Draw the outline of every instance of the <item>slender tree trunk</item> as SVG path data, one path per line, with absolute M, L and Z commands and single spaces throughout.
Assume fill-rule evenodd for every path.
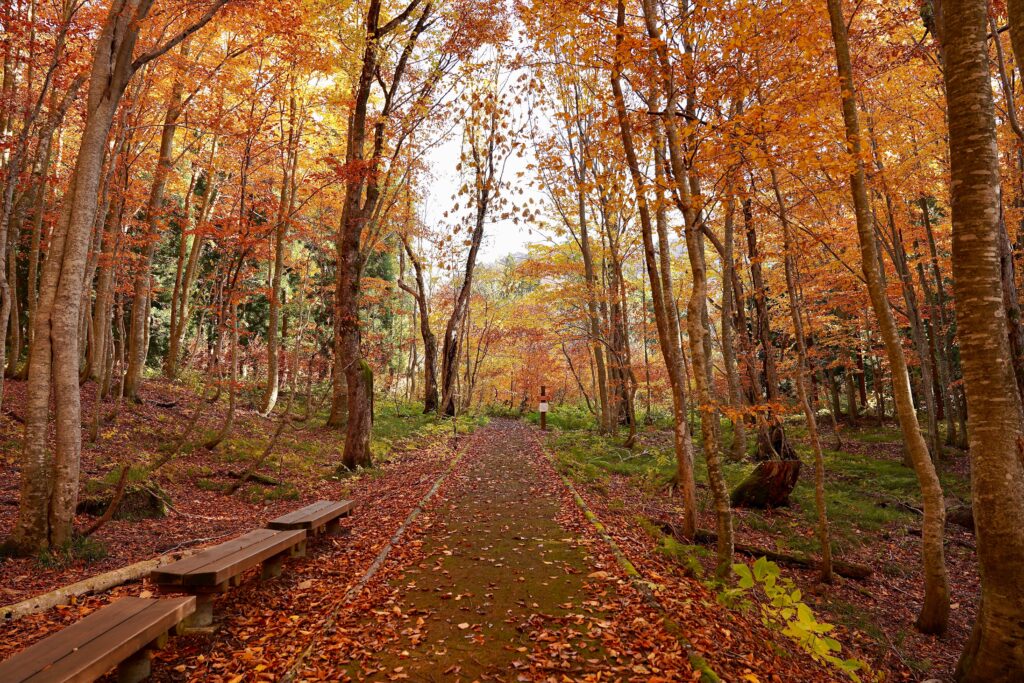
M 768 302 L 768 289 L 764 278 L 756 228 L 753 218 L 752 200 L 748 198 L 743 202 L 743 213 L 751 278 L 751 295 L 756 313 L 754 326 L 755 338 L 762 348 L 763 363 L 764 396 L 770 404 L 778 404 L 780 400 L 778 379 L 771 336 L 771 326 Z M 776 412 L 769 407 L 763 417 L 759 416 L 756 458 L 761 459 L 794 459 L 795 455 L 786 437 L 784 427 Z M 762 393 L 758 387 L 759 400 Z
M 621 82 L 622 78 L 620 56 L 624 39 L 625 9 L 624 0 L 618 0 L 617 7 L 616 58 L 612 67 L 611 82 L 620 134 L 634 188 L 643 238 L 645 262 L 651 286 L 652 301 L 661 351 L 668 371 L 673 401 L 673 432 L 677 469 L 676 480 L 682 492 L 684 505 L 682 531 L 688 539 L 696 535 L 696 488 L 693 470 L 693 450 L 687 418 L 686 383 L 683 371 L 678 318 L 672 298 L 672 288 L 663 286 L 664 281 L 671 283 L 671 272 L 660 271 L 653 238 L 654 227 L 648 201 L 646 181 L 634 146 L 632 127 L 628 117 Z
M 203 231 L 216 203 L 218 195 L 216 180 L 217 173 L 213 165 L 215 159 L 217 144 L 215 139 L 207 171 L 202 174 L 204 191 L 195 223 L 196 227 L 191 243 L 187 248 L 187 260 L 185 256 L 186 246 L 183 241 L 179 250 L 179 263 L 178 270 L 182 270 L 181 261 L 185 260 L 180 282 L 176 278 L 175 289 L 172 296 L 172 323 L 170 331 L 168 352 L 164 360 L 163 373 L 166 378 L 173 379 L 177 376 L 181 353 L 181 349 L 191 316 L 191 291 L 197 275 L 199 263 L 205 240 Z M 191 216 L 186 216 L 187 225 L 191 220 Z
M 261 413 L 265 416 L 269 415 L 276 405 L 280 383 L 280 337 L 279 330 L 281 314 L 281 290 L 284 265 L 284 256 L 288 235 L 288 227 L 295 200 L 292 190 L 298 155 L 296 126 L 297 106 L 294 91 L 289 99 L 289 132 L 286 140 L 281 189 L 274 243 L 274 259 L 272 275 L 269 283 L 270 289 L 267 343 L 268 364 L 267 371 L 267 385 L 264 392 Z
M 861 148 L 861 134 L 847 31 L 841 0 L 827 0 L 830 21 L 842 91 L 842 108 L 848 148 L 856 164 L 850 178 L 851 193 L 855 209 L 863 270 L 872 304 L 886 349 L 893 380 L 893 394 L 906 448 L 921 487 L 924 515 L 922 533 L 925 597 L 917 624 L 919 629 L 928 633 L 943 633 L 947 627 L 949 610 L 949 585 L 944 559 L 943 541 L 945 521 L 945 509 L 941 486 L 918 423 L 911 394 L 909 375 L 900 339 L 883 283 Z
M 238 313 L 237 307 L 231 300 L 230 287 L 226 296 L 227 300 L 224 304 L 225 310 L 231 321 L 229 332 L 229 359 L 228 394 L 228 410 L 221 428 L 209 439 L 204 443 L 204 447 L 209 450 L 217 448 L 231 433 L 235 420 L 237 403 L 238 339 L 238 323 L 237 319 Z
M 734 253 L 735 215 L 736 201 L 730 190 L 727 200 L 724 221 L 724 253 L 722 260 L 721 344 L 728 385 L 729 399 L 733 413 L 731 420 L 733 427 L 733 437 L 729 456 L 738 462 L 746 456 L 747 442 L 743 395 L 736 354 L 736 341 L 734 331 L 734 311 L 737 301 L 733 283 L 735 272 Z
M 402 287 L 413 296 L 418 306 L 420 331 L 424 347 L 424 413 L 436 412 L 439 406 L 437 374 L 437 339 L 430 326 L 429 302 L 426 288 L 422 262 L 412 249 L 406 236 L 402 236 L 404 250 L 413 266 L 416 282 L 416 289 L 406 286 Z
M 896 223 L 895 212 L 885 176 L 885 167 L 880 157 L 873 127 L 869 116 L 868 121 L 868 130 L 875 167 L 880 177 L 890 235 L 892 242 L 891 257 L 899 277 L 912 337 L 919 359 L 922 378 L 921 396 L 924 398 L 928 423 L 928 441 L 932 458 L 937 459 L 941 454 L 941 440 L 938 427 L 938 399 L 934 391 L 935 381 L 935 372 L 920 310 L 918 299 L 908 261 L 902 234 Z
M 495 107 L 488 116 L 488 130 L 481 133 L 485 136 L 485 148 L 478 152 L 474 150 L 474 191 L 475 219 L 467 256 L 463 281 L 455 300 L 442 340 L 441 365 L 441 413 L 447 416 L 454 416 L 456 407 L 456 388 L 460 347 L 459 329 L 469 309 L 477 257 L 480 248 L 497 177 L 496 172 L 497 119 L 498 113 Z
M 134 293 L 128 343 L 128 366 L 125 378 L 125 393 L 128 398 L 137 401 L 148 354 L 148 348 L 144 347 L 149 323 L 147 306 L 138 305 L 143 301 L 148 301 L 153 258 L 160 239 L 164 207 L 164 197 L 167 181 L 172 170 L 174 150 L 174 139 L 177 128 L 177 123 L 182 111 L 182 93 L 183 91 L 180 69 L 171 89 L 161 135 L 160 150 L 146 209 L 147 231 L 140 261 L 134 282 Z M 189 43 L 187 39 L 181 46 L 181 59 L 187 59 L 189 52 Z
M 587 290 L 587 306 L 591 352 L 594 358 L 600 411 L 598 423 L 603 431 L 609 431 L 609 418 L 608 375 L 602 341 L 600 310 L 598 304 L 597 281 L 590 242 L 586 208 L 586 194 L 584 188 L 586 167 L 584 163 L 579 163 L 578 180 L 578 200 L 579 240 L 584 266 L 584 274 Z
M 796 271 L 796 253 L 785 202 L 779 187 L 777 173 L 773 167 L 770 172 L 774 194 L 778 205 L 780 221 L 783 229 L 785 255 L 784 260 L 785 274 L 798 356 L 798 363 L 795 373 L 798 398 L 804 413 L 815 464 L 815 503 L 818 519 L 818 539 L 822 549 L 820 577 L 823 582 L 831 583 L 833 579 L 832 554 L 825 494 L 825 480 L 824 461 L 815 412 L 808 395 L 807 381 L 810 370 L 801 314 Z
M 30 135 L 44 103 L 54 75 L 64 56 L 65 37 L 72 18 L 70 10 L 66 8 L 46 74 L 34 104 L 26 110 L 21 130 L 13 143 L 13 149 L 6 149 L 2 157 L 0 168 L 3 172 L 3 191 L 0 195 L 0 408 L 3 402 L 6 360 L 6 336 L 9 320 L 14 307 L 16 268 L 15 249 L 10 250 L 12 258 L 8 261 L 9 234 L 15 207 L 15 193 L 20 183 L 22 170 L 28 151 Z M 4 104 L 15 102 L 16 85 L 13 69 L 12 41 L 5 41 L 2 94 Z M 8 113 L 15 108 L 5 106 L 3 118 L 0 122 L 0 136 L 5 140 L 13 139 L 12 122 L 14 117 Z M 28 85 L 31 89 L 33 61 L 30 54 Z M 10 25 L 10 15 L 4 21 L 5 27 Z M 34 16 L 30 21 L 34 24 Z

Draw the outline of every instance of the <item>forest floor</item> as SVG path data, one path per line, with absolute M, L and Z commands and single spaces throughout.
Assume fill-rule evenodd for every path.
M 337 430 L 325 428 L 320 418 L 286 429 L 259 473 L 278 484 L 250 481 L 228 496 L 224 490 L 238 482 L 232 475 L 242 473 L 263 451 L 277 420 L 262 418 L 242 395 L 232 433 L 214 450 L 200 445 L 221 427 L 225 409 L 223 404 L 202 408 L 197 424 L 182 451 L 158 471 L 153 480 L 170 504 L 165 517 L 113 519 L 89 539 L 39 558 L 0 558 L 0 603 L 11 603 L 138 561 L 215 542 L 262 525 L 266 521 L 315 500 L 346 498 L 367 478 L 380 475 L 378 470 L 356 477 L 339 477 L 336 472 L 343 442 Z M 123 403 L 115 420 L 113 401 L 103 402 L 105 422 L 95 442 L 88 440 L 88 429 L 84 427 L 79 496 L 88 497 L 101 483 L 108 486 L 116 480 L 123 462 L 140 469 L 170 453 L 183 435 L 199 404 L 197 389 L 152 378 L 141 389 L 142 404 Z M 19 494 L 19 463 L 24 429 L 19 407 L 24 405 L 25 382 L 8 380 L 0 423 L 0 540 L 6 537 L 16 521 Z M 438 424 L 412 407 L 389 404 L 380 408 L 373 444 L 380 465 L 451 432 L 451 423 Z M 85 384 L 82 393 L 83 422 L 90 422 L 95 402 L 91 384 Z M 95 518 L 80 513 L 75 525 L 82 530 Z M 479 418 L 460 418 L 460 430 L 470 428 Z
M 901 436 L 896 425 L 865 420 L 856 425 L 840 425 L 841 446 L 829 429 L 821 436 L 825 450 L 826 496 L 834 558 L 873 568 L 871 577 L 861 580 L 838 578 L 831 587 L 819 583 L 816 570 L 784 565 L 783 573 L 795 581 L 820 620 L 836 625 L 833 635 L 847 650 L 891 681 L 950 680 L 974 619 L 980 584 L 972 532 L 950 523 L 946 529 L 946 560 L 952 595 L 949 631 L 940 637 L 921 635 L 913 626 L 924 597 L 920 553 L 920 496 L 914 472 L 903 463 Z M 714 546 L 688 546 L 665 537 L 648 522 L 678 521 L 682 502 L 667 483 L 675 473 L 671 431 L 655 425 L 642 430 L 633 449 L 622 448 L 622 438 L 601 437 L 580 423 L 578 416 L 555 414 L 552 420 L 557 426 L 546 442 L 556 456 L 559 468 L 571 476 L 594 511 L 639 556 L 655 545 L 663 563 L 676 565 L 703 578 L 713 575 Z M 787 422 L 786 433 L 805 464 L 788 508 L 772 510 L 734 510 L 735 542 L 811 558 L 821 555 L 815 528 L 813 461 L 803 422 Z M 970 500 L 967 453 L 948 448 L 938 464 L 948 510 Z M 698 458 L 697 475 L 701 529 L 714 529 L 715 525 L 703 458 Z M 730 491 L 754 469 L 753 463 L 723 462 Z M 736 555 L 735 562 L 750 562 L 753 558 Z M 732 435 L 725 429 L 726 444 Z
M 353 497 L 359 506 L 344 535 L 320 541 L 306 559 L 290 560 L 281 579 L 261 583 L 252 579 L 218 600 L 216 634 L 175 638 L 154 666 L 155 680 L 191 681 L 296 680 L 697 680 L 692 663 L 703 661 L 725 681 L 843 681 L 845 675 L 817 664 L 789 638 L 762 625 L 756 602 L 729 600 L 723 587 L 710 580 L 710 552 L 658 537 L 643 520 L 673 515 L 680 503 L 658 478 L 665 468 L 664 431 L 651 427 L 633 452 L 619 449 L 610 441 L 571 428 L 546 435 L 519 421 L 464 418 L 454 439 L 451 424 L 419 415 L 410 406 L 381 405 L 376 426 L 376 467 L 352 476 L 336 474 L 340 444 L 337 433 L 311 423 L 287 435 L 261 472 L 281 484 L 250 485 L 229 497 L 223 487 L 259 453 L 275 423 L 243 409 L 232 438 L 215 451 L 191 447 L 161 471 L 159 482 L 174 504 L 165 519 L 113 521 L 96 534 L 94 544 L 57 557 L 0 560 L 0 590 L 6 603 L 168 551 L 218 542 L 316 498 Z M 916 635 L 911 622 L 921 592 L 915 539 L 904 536 L 914 514 L 888 502 L 874 518 L 853 522 L 866 511 L 860 497 L 840 485 L 836 536 L 843 559 L 869 563 L 878 570 L 870 580 L 820 588 L 810 572 L 782 569 L 805 589 L 805 601 L 836 628 L 844 657 L 857 656 L 887 680 L 948 679 L 972 615 L 978 580 L 966 534 L 949 547 L 955 606 L 951 634 L 939 639 Z M 140 406 L 125 406 L 117 423 L 84 449 L 83 470 L 91 478 L 109 477 L 130 452 L 138 463 L 165 452 L 193 411 L 194 391 L 151 381 Z M 151 586 L 142 581 L 0 626 L 0 660 L 120 596 L 150 594 Z M 792 509 L 770 513 L 737 512 L 739 540 L 774 547 L 814 551 L 802 487 Z M 21 425 L 1 417 L 0 535 L 15 521 Z M 887 434 L 867 432 L 863 439 L 849 439 L 832 475 L 840 482 L 858 482 L 849 465 L 897 458 Z M 913 502 L 912 492 L 893 464 L 882 485 L 859 482 Z M 400 529 L 403 535 L 378 567 L 375 561 Z M 221 414 L 205 416 L 201 432 L 216 429 Z M 582 497 L 577 502 L 564 474 Z M 8 397 L 24 389 L 13 382 Z

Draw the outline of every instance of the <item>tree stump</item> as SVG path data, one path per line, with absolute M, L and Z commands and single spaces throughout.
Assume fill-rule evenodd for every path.
M 775 460 L 760 462 L 756 468 L 732 493 L 731 501 L 732 507 L 762 509 L 789 506 L 789 497 L 797 482 L 801 466 L 801 460 Z
M 128 485 L 112 518 L 116 520 L 128 520 L 133 521 L 142 519 L 161 518 L 167 515 L 166 493 L 154 482 L 149 481 L 147 485 L 132 483 Z M 105 481 L 93 480 L 86 484 L 87 494 L 78 501 L 77 512 L 96 517 L 104 514 L 115 494 L 115 488 Z
M 779 460 L 786 461 L 797 459 L 797 454 L 789 443 L 782 423 L 776 421 L 766 425 L 762 423 L 758 430 L 757 445 L 754 456 L 754 460 L 763 461 Z

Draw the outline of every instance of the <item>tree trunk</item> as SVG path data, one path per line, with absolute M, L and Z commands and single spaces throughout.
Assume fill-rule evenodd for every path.
M 431 413 L 437 411 L 439 404 L 437 376 L 437 343 L 436 338 L 430 326 L 429 311 L 429 302 L 426 288 L 422 262 L 412 250 L 407 237 L 403 235 L 402 239 L 404 250 L 413 266 L 416 282 L 416 289 L 406 286 L 402 287 L 414 297 L 418 307 L 420 331 L 424 347 L 424 413 Z
M 222 308 L 229 317 L 230 315 L 229 342 L 228 408 L 227 413 L 220 429 L 203 444 L 204 448 L 212 450 L 218 447 L 231 433 L 235 419 L 237 403 L 237 397 L 238 343 L 238 312 L 237 307 L 231 300 L 230 287 Z
M 938 428 L 939 399 L 934 391 L 935 383 L 935 369 L 923 322 L 904 243 L 902 233 L 897 226 L 893 204 L 885 177 L 885 167 L 881 159 L 872 123 L 869 116 L 868 123 L 868 130 L 875 167 L 880 179 L 891 241 L 891 257 L 899 277 L 912 339 L 919 358 L 922 379 L 920 392 L 925 402 L 928 424 L 928 443 L 932 458 L 937 459 L 941 454 L 941 440 Z M 866 403 L 864 394 L 862 390 L 862 402 Z M 863 373 L 863 364 L 861 360 L 861 370 Z
M 270 279 L 269 316 L 267 338 L 267 352 L 268 356 L 267 381 L 263 397 L 261 413 L 266 417 L 272 412 L 277 401 L 280 383 L 280 356 L 281 336 L 279 329 L 281 316 L 282 278 L 284 267 L 284 256 L 288 235 L 288 228 L 295 202 L 293 187 L 297 170 L 298 154 L 297 107 L 294 89 L 289 98 L 289 130 L 287 139 L 282 141 L 285 145 L 281 190 L 274 243 L 274 259 L 272 275 Z
M 752 200 L 748 198 L 743 203 L 743 214 L 746 233 L 752 289 L 750 296 L 753 298 L 756 315 L 754 328 L 756 341 L 762 346 L 764 391 L 762 395 L 760 386 L 757 390 L 759 401 L 763 396 L 771 405 L 780 401 L 778 379 L 771 336 L 770 314 L 768 304 L 768 292 L 763 273 L 756 229 L 752 211 Z M 792 459 L 796 456 L 788 442 L 782 423 L 775 411 L 769 409 L 758 421 L 757 449 L 755 454 L 757 459 Z
M 981 600 L 973 630 L 956 669 L 956 679 L 961 682 L 1014 681 L 1024 678 L 1024 566 L 1024 467 L 1022 452 L 1022 410 L 1015 379 L 1002 298 L 992 294 L 1001 291 L 999 206 L 1000 200 L 999 156 L 987 44 L 987 3 L 983 0 L 963 0 L 943 4 L 942 44 L 946 58 L 945 76 L 948 113 L 952 187 L 953 278 L 964 381 L 968 410 L 972 495 L 981 578 Z
M 752 473 L 738 485 L 731 495 L 731 505 L 738 508 L 772 509 L 789 506 L 789 497 L 797 483 L 802 463 L 800 460 L 773 460 L 760 462 Z
M 200 172 L 196 182 L 202 184 L 202 198 L 196 219 L 194 234 L 190 245 L 186 245 L 184 233 L 179 248 L 175 285 L 172 294 L 172 310 L 168 351 L 163 363 L 163 375 L 170 379 L 176 378 L 181 354 L 181 348 L 191 315 L 190 297 L 204 243 L 203 231 L 216 203 L 218 195 L 216 179 L 218 175 L 214 164 L 218 147 L 217 139 L 214 139 L 211 148 L 210 157 L 205 170 Z M 185 215 L 186 226 L 192 225 L 192 217 Z
M 691 538 L 696 532 L 696 488 L 693 469 L 693 450 L 687 418 L 686 383 L 683 371 L 678 319 L 672 299 L 671 272 L 663 264 L 660 272 L 653 237 L 654 228 L 647 195 L 646 180 L 634 146 L 632 127 L 628 117 L 621 83 L 622 79 L 620 56 L 624 37 L 622 33 L 625 21 L 624 0 L 618 0 L 617 11 L 616 58 L 612 68 L 611 81 L 620 135 L 634 188 L 643 238 L 645 262 L 649 278 L 659 343 L 669 376 L 673 402 L 673 431 L 677 470 L 676 478 L 683 495 L 683 534 Z M 662 206 L 665 202 L 659 201 L 657 205 Z
M 735 198 L 730 189 L 727 194 L 724 222 L 724 253 L 722 260 L 721 344 L 727 379 L 730 405 L 733 412 L 731 419 L 733 435 L 729 456 L 736 461 L 742 460 L 746 455 L 747 444 L 745 408 L 735 346 L 736 342 L 734 330 L 734 311 L 739 305 L 733 285 L 733 279 L 735 274 L 734 249 Z
M 43 266 L 30 359 L 27 396 L 25 455 L 21 471 L 21 494 L 18 520 L 12 535 L 12 544 L 26 552 L 62 545 L 70 538 L 77 499 L 81 432 L 78 356 L 79 312 L 88 245 L 94 223 L 100 179 L 108 134 L 119 102 L 130 76 L 129 62 L 113 64 L 108 55 L 131 54 L 138 32 L 134 5 L 124 0 L 113 4 L 96 43 L 91 75 L 86 119 L 73 175 L 65 199 L 62 214 L 54 229 Z M 48 453 L 47 438 L 51 390 L 56 395 L 56 452 Z
M 586 208 L 586 195 L 584 187 L 586 180 L 586 162 L 577 163 L 579 242 L 584 265 L 584 274 L 587 290 L 587 307 L 591 352 L 594 358 L 599 402 L 599 414 L 598 425 L 602 431 L 610 431 L 609 419 L 608 374 L 602 340 L 602 326 L 597 297 L 597 281 L 590 242 Z M 572 136 L 566 138 L 571 141 Z
M 147 231 L 138 270 L 135 275 L 133 290 L 134 294 L 130 323 L 128 346 L 128 365 L 125 377 L 125 395 L 132 400 L 137 400 L 148 353 L 148 348 L 144 346 L 148 327 L 148 306 L 138 305 L 143 301 L 148 301 L 150 294 L 150 286 L 153 257 L 160 239 L 164 207 L 164 197 L 167 181 L 172 170 L 175 136 L 178 119 L 182 111 L 182 95 L 181 68 L 172 85 L 162 129 L 159 154 L 146 209 Z M 190 51 L 187 39 L 181 46 L 181 57 L 186 60 Z
M 916 625 L 926 633 L 943 633 L 947 627 L 949 608 L 949 585 L 944 559 L 943 539 L 945 520 L 945 507 L 940 483 L 918 424 L 911 394 L 909 375 L 901 343 L 883 283 L 861 148 L 861 134 L 847 31 L 841 0 L 827 0 L 831 27 L 841 85 L 842 108 L 848 149 L 855 163 L 850 182 L 860 244 L 862 266 L 872 304 L 886 349 L 893 380 L 893 392 L 904 441 L 921 488 L 924 510 L 923 533 L 923 558 L 925 585 L 925 599 Z
M 100 181 L 109 133 L 119 102 L 131 77 L 143 65 L 165 53 L 207 22 L 227 0 L 216 0 L 204 17 L 158 48 L 133 60 L 134 49 L 142 24 L 152 5 L 148 0 L 114 0 L 97 38 L 92 64 L 85 123 L 82 130 L 79 151 L 59 222 L 53 230 L 41 277 L 39 301 L 30 356 L 25 443 L 19 516 L 11 538 L 13 545 L 27 552 L 64 544 L 70 537 L 77 499 L 81 436 L 79 373 L 79 328 L 83 285 L 89 242 L 95 222 Z M 55 452 L 51 458 L 47 448 L 49 408 L 52 390 L 56 412 Z
M 460 329 L 468 311 L 472 292 L 474 271 L 492 198 L 497 189 L 498 173 L 496 156 L 498 143 L 498 110 L 495 104 L 485 115 L 486 129 L 475 131 L 478 136 L 482 136 L 483 149 L 478 149 L 476 136 L 468 143 L 474 146 L 472 157 L 472 170 L 473 204 L 475 208 L 474 224 L 467 256 L 463 281 L 454 301 L 453 308 L 442 339 L 441 365 L 441 414 L 454 417 L 456 408 L 456 388 L 459 358 L 461 349 Z
M 832 554 L 825 496 L 825 479 L 823 455 L 815 413 L 808 395 L 807 380 L 810 370 L 797 285 L 795 246 L 793 242 L 786 205 L 780 189 L 776 170 L 772 168 L 770 172 L 773 190 L 778 205 L 780 221 L 783 229 L 785 255 L 784 260 L 785 275 L 798 357 L 798 362 L 795 374 L 798 398 L 804 413 L 815 464 L 815 503 L 818 520 L 818 538 L 821 548 L 820 578 L 825 584 L 833 581 Z
M 6 150 L 5 159 L 3 191 L 0 197 L 0 409 L 3 402 L 6 360 L 6 337 L 9 319 L 15 308 L 16 251 L 12 248 L 8 260 L 9 233 L 15 206 L 14 198 L 28 150 L 30 136 L 51 85 L 53 76 L 64 56 L 65 38 L 73 15 L 70 7 L 66 7 L 46 74 L 34 104 L 26 110 L 20 133 L 13 142 L 13 149 Z M 3 68 L 3 100 L 5 104 L 14 102 L 16 84 L 12 66 L 12 44 L 7 40 Z M 13 138 L 10 113 L 14 108 L 5 107 L 3 120 L 0 124 L 0 135 L 5 141 Z M 34 61 L 30 54 L 29 59 L 29 77 Z M 10 26 L 10 16 L 5 19 L 5 26 Z
M 668 159 L 675 191 L 674 198 L 684 218 L 684 233 L 691 270 L 692 287 L 687 309 L 688 338 L 693 365 L 698 410 L 700 415 L 702 444 L 715 511 L 718 536 L 717 574 L 723 578 L 730 570 L 733 552 L 733 527 L 728 491 L 720 464 L 718 415 L 714 402 L 711 380 L 710 335 L 707 308 L 707 270 L 701 225 L 703 218 L 692 198 L 700 195 L 696 177 L 691 174 L 684 161 L 683 143 L 673 114 L 660 118 L 669 154 Z M 659 80 L 667 112 L 676 112 L 679 91 L 674 84 L 674 69 L 666 46 L 660 35 L 660 13 L 653 0 L 643 0 L 643 12 L 648 35 L 654 46 L 660 68 Z M 664 221 L 658 221 L 659 238 L 663 262 L 666 258 L 667 240 Z M 661 145 L 659 140 L 655 146 L 656 164 Z M 620 2 L 620 14 L 624 8 Z
M 384 26 L 379 26 L 382 0 L 369 0 L 365 23 L 365 40 L 359 78 L 356 83 L 346 143 L 346 165 L 354 174 L 346 184 L 341 223 L 336 240 L 337 258 L 337 281 L 335 293 L 334 354 L 331 412 L 327 423 L 332 426 L 347 424 L 343 466 L 349 469 L 371 465 L 370 435 L 373 419 L 373 370 L 362 355 L 359 313 L 359 304 L 364 257 L 361 252 L 362 232 L 372 221 L 380 194 L 378 167 L 383 150 L 385 129 L 394 94 L 414 43 L 430 18 L 433 5 L 428 1 L 407 40 L 405 49 L 395 68 L 394 77 L 376 124 L 372 154 L 369 160 L 364 158 L 367 135 L 368 106 L 375 77 L 379 77 L 379 42 L 384 36 L 400 27 L 419 3 L 414 2 Z

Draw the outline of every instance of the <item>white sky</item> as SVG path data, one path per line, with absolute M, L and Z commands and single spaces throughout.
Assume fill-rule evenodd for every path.
M 455 202 L 452 198 L 461 183 L 455 168 L 458 163 L 461 140 L 461 130 L 457 125 L 444 142 L 432 148 L 428 153 L 426 159 L 434 178 L 430 181 L 424 209 L 424 217 L 430 229 L 450 231 L 456 215 L 445 218 L 444 213 L 452 208 Z M 541 241 L 541 237 L 535 228 L 532 235 L 528 234 L 529 227 L 523 220 L 517 225 L 512 220 L 496 221 L 492 220 L 485 226 L 483 242 L 478 263 L 483 264 L 493 263 L 510 254 L 525 253 L 527 244 Z M 537 203 L 543 198 L 536 189 L 528 187 L 534 176 L 526 167 L 534 161 L 532 144 L 527 142 L 526 155 L 522 158 L 514 157 L 508 161 L 504 177 L 511 185 L 507 196 L 517 202 L 527 201 L 532 197 Z M 524 194 L 518 194 L 518 187 L 524 188 Z M 516 178 L 519 172 L 526 173 L 522 178 Z M 465 197 L 460 197 L 461 204 L 465 207 Z M 535 202 L 532 209 L 539 207 Z

